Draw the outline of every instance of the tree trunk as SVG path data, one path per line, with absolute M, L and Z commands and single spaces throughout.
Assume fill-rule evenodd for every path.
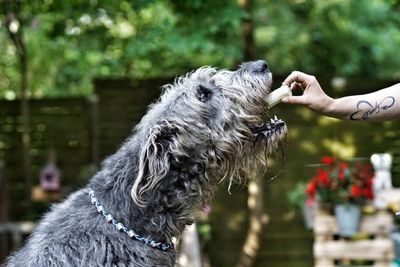
M 0 225 L 8 220 L 8 199 L 6 187 L 6 180 L 4 173 L 4 165 L 3 161 L 0 161 Z M 8 251 L 8 238 L 6 234 L 4 233 L 0 233 L 0 262 L 4 262 L 2 261 L 6 258 Z
M 248 191 L 248 200 L 247 200 L 249 216 L 249 223 L 246 238 L 236 267 L 249 267 L 253 265 L 259 250 L 261 242 L 261 237 L 264 224 L 267 222 L 267 216 L 263 211 L 263 190 L 264 186 L 263 179 L 263 171 L 251 170 L 253 171 L 248 171 L 249 180 Z M 242 36 L 244 41 L 243 56 L 245 61 L 255 60 L 257 56 L 254 35 L 254 24 L 252 18 L 252 0 L 238 0 L 238 3 L 242 9 L 246 12 L 246 16 L 242 22 Z
M 91 94 L 93 95 L 89 96 L 88 101 L 90 105 L 89 115 L 90 115 L 89 121 L 90 127 L 89 131 L 90 135 L 90 141 L 91 159 L 91 163 L 97 167 L 99 166 L 99 99 L 97 95 L 95 94 Z
M 264 225 L 267 223 L 268 219 L 267 215 L 263 211 L 263 196 L 264 182 L 263 178 L 264 174 L 264 170 L 253 170 L 248 172 L 249 179 L 248 192 L 248 198 L 247 203 L 249 215 L 249 221 L 247 233 L 245 241 L 236 267 L 249 267 L 253 265 L 261 245 L 262 233 Z
M 252 17 L 252 0 L 238 0 L 238 3 L 240 7 L 244 10 L 246 14 L 245 18 L 243 18 L 242 23 L 242 35 L 244 42 L 244 48 L 243 52 L 244 60 L 246 61 L 255 60 L 257 56 L 255 43 L 254 36 L 254 23 Z
M 27 191 L 27 198 L 26 198 L 29 208 L 31 205 L 31 196 L 32 180 L 31 176 L 30 139 L 30 112 L 29 105 L 28 82 L 27 55 L 25 43 L 23 37 L 23 25 L 20 18 L 18 18 L 18 2 L 14 0 L 5 0 L 4 2 L 6 14 L 5 25 L 10 39 L 15 47 L 19 62 L 20 72 L 20 89 L 21 105 L 20 104 L 22 134 L 21 133 L 22 149 L 23 171 L 24 173 Z

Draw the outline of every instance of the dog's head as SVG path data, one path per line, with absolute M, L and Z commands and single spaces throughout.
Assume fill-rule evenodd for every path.
M 151 105 L 147 113 L 135 130 L 144 141 L 140 154 L 139 172 L 132 190 L 132 197 L 138 204 L 142 204 L 141 195 L 145 192 L 154 188 L 172 171 L 178 171 L 187 173 L 187 180 L 196 177 L 203 177 L 209 183 L 214 184 L 227 176 L 231 179 L 239 174 L 243 168 L 259 163 L 265 164 L 267 155 L 277 149 L 285 140 L 287 130 L 284 122 L 277 119 L 270 118 L 266 103 L 266 98 L 270 92 L 272 81 L 272 75 L 266 62 L 261 60 L 242 64 L 236 71 L 220 70 L 209 67 L 202 67 L 182 77 L 176 79 L 174 84 L 164 86 L 164 91 L 158 102 Z

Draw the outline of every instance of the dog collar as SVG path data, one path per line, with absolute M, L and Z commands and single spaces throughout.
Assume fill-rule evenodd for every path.
M 121 223 L 115 220 L 112 214 L 106 212 L 104 208 L 99 202 L 97 198 L 95 197 L 93 189 L 89 189 L 88 195 L 89 193 L 91 203 L 96 207 L 98 213 L 102 214 L 106 219 L 107 221 L 108 222 L 113 224 L 117 230 L 126 234 L 132 239 L 139 241 L 153 248 L 158 249 L 164 251 L 166 251 L 174 248 L 174 244 L 171 241 L 167 242 L 158 242 L 154 240 L 147 238 L 141 236 L 134 232 L 133 230 L 129 229 Z

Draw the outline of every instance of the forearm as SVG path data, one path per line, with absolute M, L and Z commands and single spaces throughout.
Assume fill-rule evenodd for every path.
M 400 118 L 400 83 L 392 86 L 369 94 L 350 96 L 336 99 L 321 112 L 325 115 L 337 118 L 351 120 L 358 120 L 381 121 Z

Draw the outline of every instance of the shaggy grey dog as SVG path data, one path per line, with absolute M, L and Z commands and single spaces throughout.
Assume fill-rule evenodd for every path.
M 91 180 L 87 187 L 72 194 L 64 202 L 54 205 L 50 212 L 46 214 L 23 248 L 10 257 L 6 266 L 83 266 L 87 267 L 104 266 L 128 266 L 147 267 L 175 265 L 176 252 L 171 242 L 172 238 L 179 238 L 186 226 L 192 224 L 203 205 L 210 200 L 217 184 L 225 178 L 231 182 L 243 174 L 243 169 L 265 166 L 267 155 L 285 143 L 287 129 L 283 121 L 269 118 L 265 100 L 270 91 L 272 76 L 265 61 L 243 63 L 237 71 L 219 70 L 209 67 L 203 67 L 176 80 L 174 84 L 165 86 L 163 94 L 157 103 L 151 105 L 147 113 L 135 129 L 133 134 L 116 153 L 104 161 L 101 169 Z

